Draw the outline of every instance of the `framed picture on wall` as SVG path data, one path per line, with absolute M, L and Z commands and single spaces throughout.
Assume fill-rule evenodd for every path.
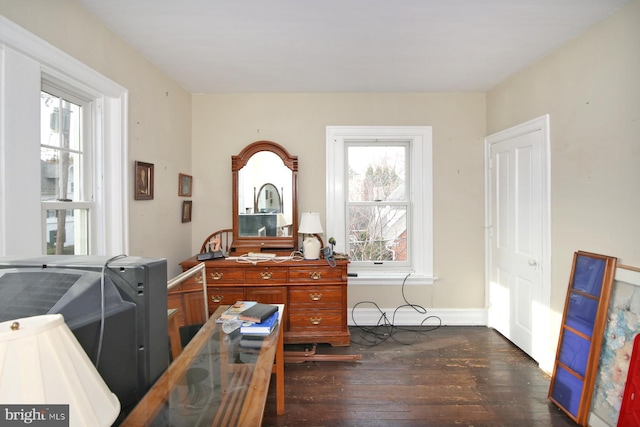
M 154 196 L 154 165 L 150 163 L 135 161 L 135 177 L 134 200 L 151 200 Z
M 179 189 L 178 196 L 191 197 L 192 195 L 192 176 L 180 173 L 179 176 Z
M 182 222 L 185 223 L 187 222 L 191 222 L 192 212 L 192 201 L 183 201 L 182 208 Z

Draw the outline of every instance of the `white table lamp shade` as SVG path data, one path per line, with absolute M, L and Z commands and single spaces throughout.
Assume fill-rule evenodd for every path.
M 315 234 L 322 233 L 323 230 L 320 219 L 320 213 L 306 212 L 301 214 L 302 215 L 298 232 L 304 234 Z
M 280 213 L 278 213 L 276 217 L 277 221 L 277 227 L 282 227 L 286 226 L 290 224 L 290 221 L 288 221 L 284 214 Z
M 110 390 L 64 321 L 63 316 L 59 314 L 52 314 L 18 319 L 0 323 L 0 403 L 7 404 L 38 405 L 47 404 L 69 404 L 69 426 L 111 426 L 118 416 L 120 411 L 120 404 L 116 396 Z M 11 326 L 17 322 L 20 328 L 13 330 Z
M 313 234 L 318 234 L 323 232 L 323 230 L 320 219 L 320 214 L 318 213 L 308 212 L 310 213 L 303 213 L 301 218 L 300 225 L 298 232 L 304 234 L 311 234 L 303 240 L 303 254 L 305 259 L 319 259 L 320 249 L 320 242 Z

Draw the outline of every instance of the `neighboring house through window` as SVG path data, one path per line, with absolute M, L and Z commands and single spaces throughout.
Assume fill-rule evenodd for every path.
M 351 261 L 349 271 L 358 275 L 350 282 L 368 284 L 433 283 L 432 245 L 432 176 L 431 127 L 353 127 L 337 126 L 327 128 L 327 231 L 326 236 L 336 238 L 336 251 L 348 253 Z

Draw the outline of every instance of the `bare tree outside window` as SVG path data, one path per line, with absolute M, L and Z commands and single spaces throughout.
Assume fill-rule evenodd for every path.
M 372 143 L 358 143 L 347 146 L 348 180 L 348 194 L 347 211 L 349 242 L 349 256 L 354 261 L 384 262 L 408 260 L 407 246 L 407 233 L 408 195 L 406 170 L 407 150 L 406 144 L 383 145 Z
M 41 96 L 41 148 L 40 152 L 41 174 L 41 199 L 44 211 L 46 254 L 86 254 L 88 250 L 87 209 L 79 209 L 76 203 L 84 201 L 82 172 L 83 172 L 82 127 L 82 106 L 58 96 L 42 91 Z

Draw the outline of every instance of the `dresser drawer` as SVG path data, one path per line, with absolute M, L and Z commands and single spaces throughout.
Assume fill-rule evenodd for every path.
M 207 286 L 207 294 L 209 313 L 213 313 L 220 305 L 231 305 L 240 300 L 244 300 L 244 288 L 240 287 L 223 287 Z
M 291 305 L 292 304 L 310 304 L 326 306 L 327 305 L 333 306 L 335 305 L 340 306 L 342 299 L 342 290 L 340 286 L 295 286 L 290 288 L 289 295 Z
M 245 272 L 245 277 L 246 283 L 255 283 L 264 284 L 272 282 L 277 283 L 287 283 L 287 267 L 274 267 L 266 266 L 264 267 L 248 268 Z
M 244 272 L 242 269 L 232 268 L 210 267 L 208 265 L 206 269 L 207 275 L 207 285 L 224 284 L 242 284 L 244 281 Z
M 321 281 L 325 282 L 330 281 L 334 281 L 338 282 L 342 281 L 344 270 L 341 268 L 332 268 L 328 266 L 308 267 L 293 267 L 289 269 L 290 281 L 291 283 L 302 282 L 304 283 L 309 282 L 316 282 Z
M 291 332 L 310 331 L 308 332 L 328 330 L 334 331 L 336 330 L 340 331 L 344 323 L 343 311 L 339 309 L 305 309 L 301 310 L 295 309 L 289 310 L 289 329 Z

